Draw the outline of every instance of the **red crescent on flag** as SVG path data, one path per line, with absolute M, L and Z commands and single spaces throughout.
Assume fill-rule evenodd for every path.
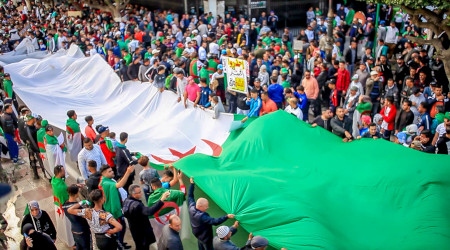
M 218 156 L 220 155 L 222 151 L 222 147 L 219 145 L 209 140 L 204 139 L 200 139 L 204 142 L 212 149 L 212 155 L 214 156 Z M 170 148 L 169 149 L 172 155 L 178 157 L 178 159 L 184 158 L 184 157 L 195 153 L 196 147 L 195 145 L 194 147 L 184 153 L 182 153 L 174 149 Z M 170 164 L 176 161 L 177 160 L 170 160 L 164 159 L 158 156 L 151 154 L 152 157 L 157 161 L 164 164 Z
M 180 216 L 180 209 L 178 205 L 174 202 L 170 201 L 168 202 L 164 202 L 164 204 L 154 215 L 155 219 L 161 224 L 164 225 L 166 224 L 161 221 L 159 213 L 165 208 L 170 208 L 170 207 L 175 209 L 176 211 L 176 215 Z M 168 222 L 168 217 L 167 220 Z
M 222 147 L 219 145 L 211 141 L 204 139 L 200 139 L 210 146 L 213 151 L 213 156 L 218 156 L 220 155 L 222 151 Z
M 196 148 L 196 146 L 193 147 L 193 148 L 184 153 L 182 153 L 173 149 L 169 148 L 169 150 L 172 154 L 172 155 L 176 156 L 181 159 L 182 158 L 188 155 L 190 155 L 194 153 Z

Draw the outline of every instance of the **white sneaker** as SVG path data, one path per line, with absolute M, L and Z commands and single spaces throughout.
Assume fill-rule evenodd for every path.
M 25 161 L 23 160 L 19 160 L 16 162 L 14 162 L 14 165 L 21 165 L 25 163 Z

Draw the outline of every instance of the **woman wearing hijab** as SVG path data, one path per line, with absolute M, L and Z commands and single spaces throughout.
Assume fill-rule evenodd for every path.
M 55 250 L 57 249 L 53 241 L 48 234 L 40 232 L 35 230 L 33 224 L 27 223 L 25 224 L 24 224 L 22 229 L 25 236 L 26 247 L 27 246 L 29 250 L 36 249 Z
M 39 231 L 40 232 L 48 234 L 53 241 L 55 241 L 57 236 L 56 230 L 54 225 L 46 211 L 40 209 L 37 201 L 32 201 L 28 203 L 30 213 L 25 215 L 21 223 L 22 233 L 24 233 L 23 230 L 25 224 L 28 224 L 35 225 L 35 230 Z

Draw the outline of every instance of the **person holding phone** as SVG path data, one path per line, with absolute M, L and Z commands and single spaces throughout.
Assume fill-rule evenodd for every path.
M 21 249 L 26 249 L 30 250 L 37 249 L 56 250 L 57 249 L 53 241 L 48 234 L 37 231 L 35 229 L 33 225 L 29 223 L 28 223 L 24 225 L 23 230 L 23 234 L 25 239 L 26 245 L 26 247 Z

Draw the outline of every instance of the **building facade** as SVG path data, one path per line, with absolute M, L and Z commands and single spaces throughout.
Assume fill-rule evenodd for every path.
M 306 26 L 306 12 L 310 6 L 319 7 L 323 12 L 325 16 L 328 8 L 328 1 L 324 0 L 223 0 L 210 0 L 206 1 L 200 0 L 168 1 L 134 0 L 131 1 L 134 3 L 146 6 L 152 9 L 158 9 L 165 10 L 170 9 L 178 13 L 182 13 L 187 12 L 193 15 L 200 15 L 206 12 L 214 12 L 212 13 L 222 15 L 226 13 L 230 13 L 235 17 L 240 16 L 249 17 L 249 13 L 251 17 L 259 17 L 260 13 L 264 11 L 268 13 L 272 9 L 279 18 L 279 26 L 282 27 L 286 26 L 291 27 Z

